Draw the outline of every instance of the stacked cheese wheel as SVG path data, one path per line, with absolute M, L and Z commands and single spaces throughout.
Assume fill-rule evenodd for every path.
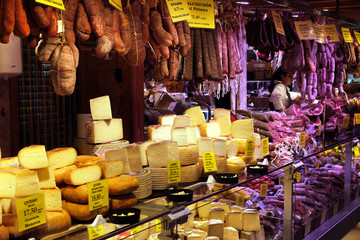
M 152 180 L 150 172 L 148 169 L 143 169 L 143 171 L 141 172 L 132 172 L 130 175 L 135 177 L 139 182 L 139 188 L 135 191 L 133 192 L 138 199 L 143 199 L 149 197 L 152 193 Z

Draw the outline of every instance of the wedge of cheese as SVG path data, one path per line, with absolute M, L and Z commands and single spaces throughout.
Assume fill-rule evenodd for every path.
M 163 125 L 168 125 L 172 126 L 174 122 L 174 118 L 176 117 L 176 114 L 169 114 L 167 115 L 163 115 L 158 117 L 158 124 Z
M 54 169 L 51 167 L 47 167 L 49 168 L 44 168 L 38 169 L 36 170 L 39 180 L 40 184 L 40 188 L 54 188 L 56 187 L 56 183 L 54 173 Z
M 188 131 L 186 127 L 180 127 L 176 128 L 172 128 L 171 133 L 171 140 L 177 142 L 178 146 L 188 146 L 189 144 Z
M 205 152 L 210 152 L 214 151 L 213 147 L 212 140 L 211 138 L 199 138 L 198 140 L 199 156 L 200 157 L 202 157 L 202 153 Z
M 5 158 L 1 158 L 0 161 L 0 167 L 7 166 L 15 165 L 19 165 L 20 164 L 18 160 L 18 157 L 9 157 Z
M 110 99 L 108 95 L 104 96 L 103 96 L 96 98 L 90 99 L 90 108 L 93 121 L 94 120 L 105 120 L 112 119 L 112 112 L 111 108 Z
M 213 206 L 211 201 L 200 201 L 196 203 L 197 205 L 198 214 L 200 218 L 208 218 L 209 216 L 210 209 L 214 207 L 215 206 Z
M 127 146 L 126 147 L 127 152 L 130 171 L 133 172 L 140 172 L 142 171 L 142 167 L 141 156 L 140 146 L 136 144 L 131 144 Z
M 226 157 L 226 149 L 227 141 L 223 139 L 219 138 L 214 138 L 212 141 L 214 152 L 215 156 L 218 157 Z
M 69 165 L 71 166 L 67 166 L 62 168 L 54 169 L 54 171 L 55 181 L 57 186 L 61 185 L 65 183 L 64 181 L 64 177 L 65 173 L 66 172 L 70 169 L 73 169 L 77 167 L 74 165 Z
M 160 142 L 154 143 L 148 146 L 147 150 L 148 162 L 150 167 L 167 167 L 167 163 L 168 161 L 179 160 L 179 152 L 178 147 L 176 142 L 170 141 L 164 141 Z
M 212 219 L 208 221 L 208 236 L 215 236 L 221 238 L 219 239 L 223 239 L 224 231 L 224 222 L 219 219 Z
M 214 207 L 210 209 L 209 216 L 209 220 L 212 219 L 219 219 L 223 221 L 225 220 L 225 210 L 223 208 L 219 207 Z
M 197 144 L 197 139 L 198 139 L 200 135 L 198 127 L 194 126 L 189 126 L 191 127 L 186 127 L 188 140 L 188 144 L 190 145 Z
M 143 166 L 147 166 L 148 164 L 147 156 L 146 154 L 146 150 L 148 146 L 154 143 L 154 141 L 146 141 L 144 142 L 140 142 L 136 143 L 140 146 L 140 154 L 141 162 Z
M 77 157 L 77 153 L 75 149 L 76 148 L 69 147 L 66 147 L 62 148 L 56 148 L 46 152 L 48 160 L 49 166 L 50 167 L 59 168 L 71 165 L 75 163 Z
M 130 173 L 131 171 L 128 158 L 128 152 L 126 148 L 124 147 L 119 148 L 114 150 L 109 150 L 105 152 L 105 160 L 112 161 L 116 161 L 121 160 L 123 163 L 123 173 Z
M 100 179 L 102 175 L 101 169 L 99 165 L 92 165 L 84 167 L 71 169 L 70 169 L 64 173 L 64 182 L 70 185 L 80 185 L 91 182 L 96 181 Z
M 211 122 L 207 123 L 203 123 L 200 127 L 200 135 L 203 137 L 211 137 L 213 138 L 220 137 L 221 133 L 220 127 L 218 123 L 216 122 Z
M 191 125 L 194 126 L 199 126 L 204 123 L 206 123 L 205 117 L 201 110 L 201 107 L 199 106 L 197 106 L 186 110 L 184 114 L 185 115 L 189 116 L 191 119 Z
M 118 140 L 123 138 L 123 132 L 122 119 L 118 118 L 114 118 L 110 120 L 106 120 L 88 121 L 86 124 L 86 132 L 87 142 L 92 144 L 103 143 L 114 141 Z
M 227 215 L 227 221 L 226 221 L 228 226 L 232 227 L 240 231 L 241 230 L 243 229 L 242 220 L 242 212 L 240 211 L 232 210 L 234 211 L 229 211 Z
M 228 136 L 232 134 L 231 129 L 231 121 L 230 116 L 224 116 L 226 117 L 222 117 L 215 120 L 219 125 L 220 126 L 221 136 Z
M 238 230 L 234 229 L 236 228 L 230 227 L 225 227 L 224 230 L 223 240 L 239 240 L 239 234 Z
M 227 109 L 217 108 L 216 107 L 213 111 L 214 119 L 215 121 L 223 117 L 229 117 L 229 119 L 231 115 L 231 111 Z
M 171 141 L 171 132 L 172 126 L 168 125 L 150 125 L 147 130 L 148 132 L 148 139 L 151 140 L 160 140 L 158 141 L 167 140 Z
M 227 140 L 226 147 L 226 156 L 228 157 L 232 157 L 237 156 L 238 152 L 238 144 L 236 140 Z
M 241 119 L 243 120 L 239 120 L 232 122 L 232 128 L 231 126 L 232 136 L 234 138 L 254 138 L 254 136 L 253 119 Z
M 191 118 L 189 116 L 183 115 L 177 115 L 176 117 L 175 115 L 173 127 L 175 128 L 178 127 L 187 127 L 191 126 Z
M 260 221 L 259 212 L 251 210 L 244 210 L 242 214 L 243 230 L 246 231 L 259 231 L 261 230 L 260 225 Z
M 36 169 L 48 167 L 48 161 L 46 153 L 45 146 L 43 145 L 31 145 L 33 146 L 26 147 L 20 150 L 18 154 L 18 159 L 20 164 L 25 168 L 32 169 Z
M 40 191 L 44 193 L 45 203 L 45 207 L 46 211 L 62 211 L 62 202 L 61 191 L 60 189 L 56 187 L 56 188 L 43 189 Z
M 107 160 L 103 160 L 97 163 L 100 166 L 102 174 L 102 178 L 105 179 L 114 178 L 112 177 L 120 176 L 123 172 L 124 165 L 122 161 L 120 160 L 115 160 L 111 161 Z

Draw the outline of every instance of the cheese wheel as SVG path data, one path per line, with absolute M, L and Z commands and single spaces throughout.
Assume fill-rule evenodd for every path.
M 52 234 L 57 232 L 64 231 L 71 227 L 71 218 L 69 214 L 66 210 L 63 209 L 61 212 L 53 212 L 47 211 L 46 214 L 47 221 L 46 226 L 46 233 L 48 234 Z
M 69 185 L 65 187 L 61 188 L 61 194 L 63 199 L 69 201 L 82 204 L 88 203 L 88 185 L 86 184 L 82 184 L 84 185 L 77 186 L 73 186 Z
M 95 165 L 100 161 L 102 161 L 102 158 L 97 156 L 87 155 L 78 155 L 74 164 L 78 167 L 83 167 L 88 166 Z
M 115 177 L 120 175 L 123 173 L 124 165 L 123 161 L 122 160 L 118 160 L 110 161 L 105 160 L 98 162 L 98 164 L 100 166 L 102 173 L 102 178 L 107 179 Z
M 87 204 L 82 204 L 74 203 L 69 201 L 63 200 L 62 203 L 63 209 L 64 209 L 70 214 L 71 218 L 82 221 L 87 221 L 92 220 L 99 214 L 105 215 L 108 211 L 109 210 L 109 206 L 99 209 L 90 212 L 89 209 L 89 205 Z
M 180 163 L 183 166 L 187 165 L 196 164 L 198 161 L 198 151 L 199 153 L 198 146 L 196 145 L 191 145 L 183 147 L 178 147 Z
M 122 175 L 114 178 L 110 178 L 108 181 L 109 195 L 124 195 L 132 192 L 136 190 L 139 186 L 139 181 L 135 177 L 127 175 Z
M 20 164 L 25 168 L 32 169 L 36 169 L 48 167 L 48 162 L 45 147 L 44 145 L 31 145 L 33 146 L 26 147 L 22 149 L 18 152 L 18 159 Z
M 110 208 L 112 209 L 116 209 L 120 208 L 129 207 L 136 205 L 137 201 L 137 197 L 132 193 L 131 193 L 129 194 L 128 194 L 120 196 L 110 196 L 109 203 L 110 201 Z
M 65 147 L 63 148 L 56 148 L 46 152 L 49 164 L 49 167 L 59 168 L 68 166 L 74 164 L 76 160 L 77 154 L 76 150 L 74 148 L 70 147 Z
M 195 165 L 182 166 L 181 169 L 181 182 L 185 183 L 189 182 L 193 182 L 197 181 L 200 177 L 200 168 L 199 164 L 193 164 Z
M 79 168 L 70 169 L 64 173 L 64 182 L 71 185 L 80 185 L 91 182 L 96 181 L 100 179 L 102 174 L 100 166 L 96 165 L 90 165 L 92 166 L 88 166 Z
M 54 171 L 55 181 L 57 186 L 61 185 L 65 183 L 64 180 L 65 172 L 66 172 L 70 169 L 75 169 L 76 167 L 75 165 L 71 165 L 66 167 L 55 169 Z

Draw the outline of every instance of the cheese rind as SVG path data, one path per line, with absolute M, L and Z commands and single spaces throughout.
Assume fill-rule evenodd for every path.
M 46 152 L 49 164 L 49 167 L 59 168 L 71 165 L 75 163 L 77 155 L 77 153 L 75 149 L 71 147 L 65 147 L 63 148 L 57 148 L 50 150 Z
M 221 133 L 220 127 L 218 123 L 216 122 L 211 122 L 207 123 L 203 123 L 200 127 L 200 135 L 203 137 L 211 137 L 213 138 L 220 137 Z
M 167 167 L 167 163 L 168 161 L 179 160 L 179 152 L 178 147 L 176 142 L 168 141 L 164 141 L 160 142 L 154 143 L 148 146 L 147 150 L 148 162 L 150 167 Z
M 54 173 L 54 169 L 51 167 L 47 167 L 49 168 L 44 168 L 38 169 L 36 170 L 39 180 L 40 184 L 40 188 L 55 188 L 56 186 L 55 178 Z
M 163 115 L 158 117 L 158 124 L 163 125 L 168 125 L 172 126 L 174 122 L 174 118 L 177 116 L 174 114 L 169 114 L 167 115 Z
M 105 179 L 107 179 L 115 177 L 121 175 L 123 172 L 124 165 L 122 161 L 120 160 L 115 160 L 111 161 L 107 160 L 103 160 L 97 163 L 100 166 L 102 174 L 102 178 Z
M 234 138 L 253 138 L 254 131 L 253 124 L 253 119 L 241 119 L 243 120 L 239 120 L 232 122 L 232 128 L 231 126 L 232 136 Z
M 114 118 L 110 120 L 106 120 L 88 121 L 86 124 L 86 134 L 88 143 L 92 143 L 93 144 L 109 142 L 118 140 L 123 138 L 123 134 L 122 119 L 118 118 Z
M 45 146 L 43 145 L 31 145 L 33 146 L 26 147 L 20 150 L 18 154 L 18 159 L 20 164 L 25 168 L 32 169 L 36 169 L 48 167 L 48 161 L 46 153 Z
M 151 125 L 147 127 L 148 135 L 148 139 L 151 140 L 156 140 L 160 141 L 165 140 L 171 140 L 171 132 L 172 126 L 166 125 Z
M 191 125 L 194 126 L 198 126 L 204 123 L 206 123 L 205 117 L 201 110 L 200 106 L 197 106 L 186 110 L 184 114 L 190 117 L 191 119 Z
M 102 175 L 101 169 L 99 165 L 90 165 L 92 166 L 88 166 L 79 168 L 70 169 L 64 173 L 64 182 L 71 185 L 80 185 L 91 182 L 96 181 L 100 179 Z
M 110 99 L 108 95 L 104 96 L 103 96 L 96 98 L 90 99 L 90 107 L 91 113 L 93 120 L 105 120 L 112 119 L 112 113 Z
M 131 171 L 128 158 L 128 152 L 126 148 L 124 147 L 113 150 L 109 150 L 105 152 L 105 160 L 111 161 L 120 160 L 123 162 L 123 173 L 130 173 Z
M 46 211 L 62 211 L 62 203 L 61 192 L 59 188 L 51 188 L 49 189 L 44 189 L 40 190 L 44 193 L 45 203 L 45 207 Z
M 189 116 L 183 115 L 177 115 L 176 117 L 175 115 L 173 127 L 175 128 L 180 127 L 187 127 L 191 126 L 191 118 Z
M 215 236 L 221 238 L 219 239 L 223 239 L 224 231 L 224 222 L 218 219 L 212 219 L 208 221 L 208 236 Z
M 223 136 L 228 136 L 232 134 L 231 129 L 231 121 L 230 116 L 225 116 L 227 117 L 223 117 L 216 119 L 216 122 L 219 124 L 221 133 L 220 135 Z

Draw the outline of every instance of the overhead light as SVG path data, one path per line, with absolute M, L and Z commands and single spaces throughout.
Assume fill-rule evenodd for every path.
M 237 1 L 236 4 L 247 5 L 251 4 L 247 1 Z
M 330 11 L 327 9 L 323 9 L 323 11 Z
M 292 17 L 296 18 L 300 16 L 298 14 L 294 14 L 293 13 Z

